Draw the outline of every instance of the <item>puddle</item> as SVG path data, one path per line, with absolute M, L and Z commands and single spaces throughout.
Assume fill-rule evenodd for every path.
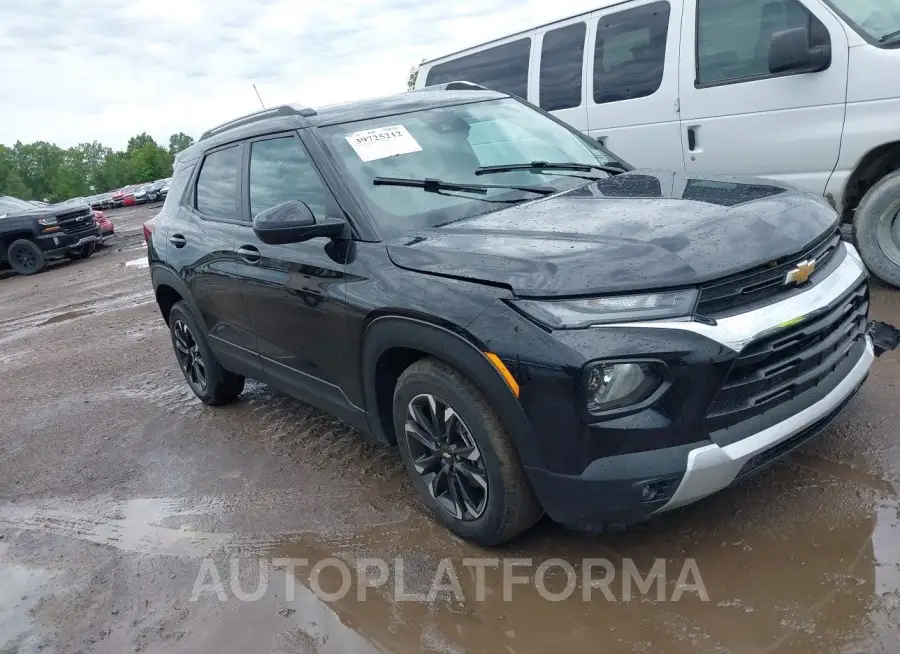
M 168 555 L 188 557 L 203 557 L 220 550 L 233 538 L 231 534 L 202 532 L 191 528 L 190 518 L 216 512 L 219 506 L 213 499 L 191 502 L 168 499 L 147 498 L 122 501 L 67 502 L 63 501 L 36 506 L 0 505 L 0 525 L 15 529 L 20 529 L 67 537 L 114 547 L 125 552 L 148 555 Z M 170 522 L 174 520 L 180 523 L 177 528 L 163 526 L 163 521 Z
M 53 579 L 54 573 L 43 569 L 26 567 L 12 563 L 4 558 L 9 546 L 0 543 L 0 652 L 11 652 L 28 651 L 28 640 L 32 631 L 32 621 L 31 612 L 42 598 L 36 591 Z M 41 645 L 35 645 L 38 650 Z
M 77 310 L 59 314 L 48 319 L 38 324 L 37 326 L 41 326 L 55 324 L 78 318 L 84 316 L 93 314 L 95 310 L 89 309 Z
M 127 261 L 123 264 L 127 267 L 145 268 L 149 268 L 149 261 L 147 257 L 143 257 Z
M 108 294 L 97 291 L 85 291 L 81 301 L 26 315 L 20 315 L 0 319 L 0 343 L 7 343 L 15 339 L 29 337 L 34 328 L 50 325 L 93 314 L 99 314 L 111 311 L 135 307 L 153 301 L 153 293 L 148 289 L 135 292 L 123 292 Z

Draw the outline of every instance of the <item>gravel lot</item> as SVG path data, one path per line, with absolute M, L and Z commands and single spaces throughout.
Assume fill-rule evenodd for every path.
M 175 365 L 168 334 L 152 299 L 139 225 L 159 209 L 151 206 L 106 212 L 122 235 L 87 261 L 60 263 L 38 276 L 0 278 L 0 653 L 63 652 L 177 652 L 235 654 L 275 652 L 669 652 L 900 652 L 900 393 L 900 351 L 880 357 L 860 394 L 825 435 L 790 460 L 736 488 L 623 533 L 594 536 L 571 532 L 546 522 L 503 549 L 487 551 L 463 543 L 432 522 L 414 500 L 394 451 L 370 442 L 340 422 L 258 383 L 251 383 L 238 403 L 222 409 L 206 408 L 192 396 Z M 518 585 L 505 602 L 502 568 L 486 568 L 484 598 L 475 597 L 480 584 L 462 561 L 473 557 L 524 558 L 539 562 L 556 557 L 572 563 L 579 575 L 578 590 L 561 602 L 544 599 L 534 585 Z M 403 587 L 410 592 L 427 590 L 444 558 L 455 568 L 464 598 L 448 592 L 401 602 L 394 566 L 389 584 L 365 590 L 355 577 L 349 593 L 329 602 L 321 596 L 341 585 L 335 565 L 318 577 L 311 566 L 332 556 L 354 567 L 361 556 L 403 561 Z M 228 587 L 223 601 L 210 589 L 191 600 L 198 583 L 228 577 L 235 562 L 245 593 L 256 586 L 259 560 L 274 572 L 258 601 L 243 601 Z M 618 572 L 610 600 L 598 591 L 584 602 L 580 577 L 584 558 L 606 558 Z M 666 559 L 666 583 L 626 600 L 620 572 L 632 564 L 646 577 L 657 559 Z M 874 284 L 873 317 L 900 325 L 900 293 Z M 687 558 L 694 559 L 709 600 L 691 590 L 672 602 L 678 576 Z M 547 589 L 561 593 L 567 577 L 559 566 L 547 573 Z M 292 568 L 273 559 L 308 560 L 310 568 Z

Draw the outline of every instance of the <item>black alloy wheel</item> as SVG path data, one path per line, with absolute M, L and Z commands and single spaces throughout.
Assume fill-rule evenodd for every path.
M 191 330 L 183 320 L 175 320 L 173 327 L 176 355 L 180 366 L 187 380 L 196 392 L 201 394 L 205 392 L 208 383 L 207 378 L 206 366 L 198 343 Z
M 426 487 L 438 506 L 458 520 L 469 521 L 477 520 L 483 514 L 488 503 L 489 491 L 488 479 L 481 453 L 468 427 L 453 407 L 437 396 L 430 394 L 420 394 L 411 399 L 407 407 L 405 433 L 414 468 L 421 477 Z
M 34 252 L 31 249 L 24 246 L 18 246 L 13 248 L 11 254 L 14 261 L 25 270 L 31 270 L 37 267 L 38 263 L 38 259 Z
M 32 275 L 40 272 L 46 265 L 46 259 L 43 252 L 33 241 L 26 239 L 20 239 L 11 243 L 7 251 L 7 258 L 9 266 L 18 274 L 23 275 Z

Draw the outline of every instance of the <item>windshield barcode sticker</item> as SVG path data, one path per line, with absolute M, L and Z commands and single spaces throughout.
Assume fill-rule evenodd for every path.
M 363 162 L 367 162 L 393 156 L 422 151 L 421 147 L 405 127 L 401 125 L 396 125 L 355 132 L 344 137 Z

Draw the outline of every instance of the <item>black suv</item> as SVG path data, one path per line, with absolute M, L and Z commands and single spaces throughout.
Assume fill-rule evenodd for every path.
M 589 530 L 631 523 L 709 495 L 754 472 L 812 437 L 836 415 L 860 387 L 874 358 L 867 330 L 868 284 L 856 249 L 840 240 L 837 214 L 819 197 L 773 181 L 689 177 L 673 172 L 635 171 L 587 137 L 519 98 L 491 91 L 442 87 L 315 110 L 289 106 L 266 110 L 216 127 L 178 156 L 169 199 L 147 232 L 153 286 L 185 379 L 202 401 L 222 405 L 240 395 L 246 377 L 259 379 L 335 415 L 398 449 L 416 490 L 438 519 L 458 535 L 481 544 L 497 544 L 523 531 L 545 513 L 555 520 Z
M 44 269 L 49 260 L 62 257 L 77 259 L 90 257 L 101 239 L 101 231 L 89 206 L 85 204 L 68 204 L 39 207 L 25 201 L 9 196 L 0 196 L 0 263 L 7 263 L 17 274 L 28 275 L 37 273 Z

